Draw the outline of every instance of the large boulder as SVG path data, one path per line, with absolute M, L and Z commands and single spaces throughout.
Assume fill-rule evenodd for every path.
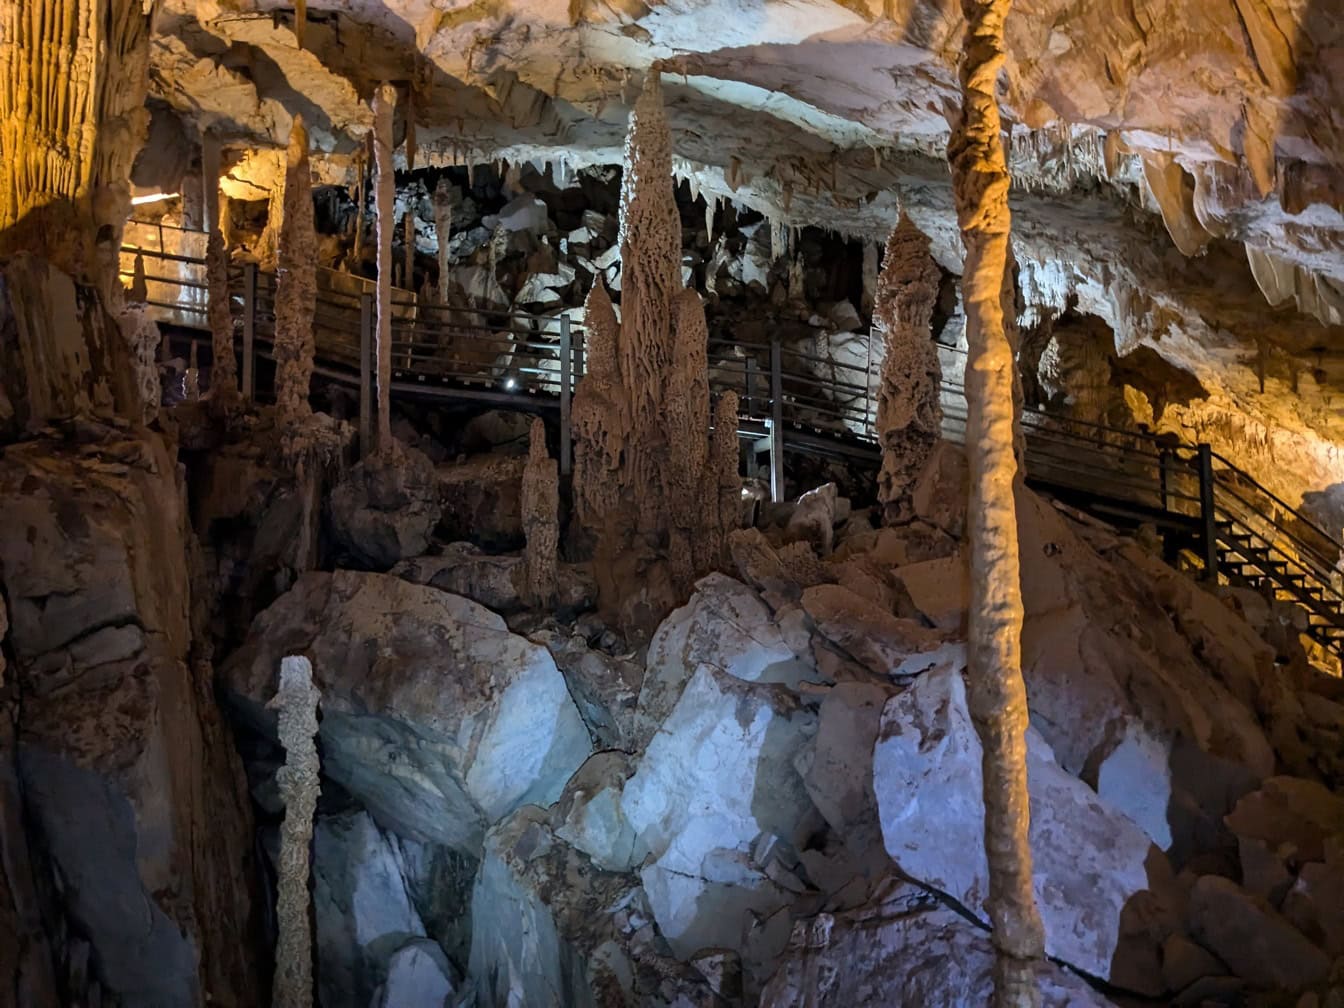
M 773 862 L 782 847 L 801 850 L 819 820 L 792 760 L 816 731 L 816 718 L 785 685 L 746 682 L 708 664 L 700 664 L 686 685 L 674 709 L 658 730 L 623 793 L 621 809 L 637 837 L 637 853 L 649 852 L 641 875 L 656 920 L 677 955 L 684 959 L 706 948 L 750 949 L 755 943 L 748 921 L 767 917 L 792 903 L 801 885 Z M 759 961 L 748 965 L 759 972 L 769 964 Z
M 691 599 L 664 619 L 650 642 L 636 719 L 637 740 L 645 743 L 676 704 L 683 686 L 700 664 L 712 665 L 743 681 L 796 683 L 800 677 L 815 674 L 812 664 L 787 642 L 769 607 L 754 590 L 718 572 L 700 580 Z
M 932 630 L 913 620 L 899 617 L 839 584 L 809 587 L 802 595 L 802 605 L 820 633 L 874 675 L 890 680 L 909 679 L 933 668 L 965 665 L 965 644 L 940 631 Z
M 356 464 L 332 490 L 329 507 L 332 536 L 353 562 L 362 567 L 385 570 L 399 561 L 425 552 L 441 514 L 434 464 L 420 451 L 397 443 L 395 450 L 374 454 Z
M 720 1003 L 703 979 L 690 967 L 676 961 L 658 933 L 636 878 L 602 870 L 555 833 L 544 810 L 527 806 L 506 819 L 487 833 L 483 859 L 472 897 L 472 942 L 469 971 L 477 1005 L 499 1008 L 514 1005 L 564 1005 L 576 1008 L 713 1007 Z
M 644 666 L 630 656 L 615 656 L 590 647 L 583 635 L 558 629 L 545 629 L 533 633 L 530 638 L 548 649 L 565 678 L 569 691 L 597 745 L 629 752 L 637 748 L 638 732 L 636 720 L 637 705 L 644 676 Z
M 764 1008 L 788 1008 L 804 1004 L 818 1008 L 956 1008 L 994 1003 L 994 952 L 988 935 L 922 890 L 906 883 L 893 883 L 875 902 L 845 913 L 824 913 L 797 923 L 778 969 L 765 987 L 759 1004 Z M 1110 1003 L 1073 974 L 1047 961 L 1038 969 L 1037 986 L 1043 1008 L 1103 1008 Z
M 551 804 L 592 749 L 588 732 L 566 689 L 565 681 L 547 650 L 509 632 L 501 618 L 467 599 L 386 575 L 340 571 L 304 575 L 290 592 L 257 617 L 248 640 L 228 661 L 222 675 L 246 720 L 273 738 L 275 716 L 263 706 L 274 693 L 280 657 L 301 651 L 312 659 L 315 683 L 321 688 L 323 772 L 363 802 L 379 823 L 405 836 L 475 852 L 487 826 L 525 803 Z
M 1169 872 L 1158 849 L 1131 821 L 1105 807 L 1085 784 L 1060 769 L 1039 733 L 1028 730 L 1031 837 L 1037 899 L 1046 930 L 1046 953 L 1090 974 L 1156 995 L 1143 971 L 1157 968 L 1157 946 L 1166 935 L 1130 934 L 1131 914 L 1165 900 Z M 989 874 L 983 845 L 984 823 L 981 747 L 969 714 L 965 686 L 958 669 L 939 669 L 921 676 L 909 689 L 887 701 L 874 754 L 874 782 L 886 850 L 907 876 L 947 894 L 985 921 Z
M 483 548 L 498 551 L 522 548 L 524 541 L 520 497 L 522 473 L 526 459 L 522 457 L 485 454 L 438 466 L 436 471 L 440 508 L 439 536 L 450 541 L 469 541 Z
M 502 615 L 510 615 L 528 608 L 523 596 L 526 562 L 522 554 L 489 555 L 470 542 L 450 543 L 436 552 L 398 563 L 389 573 L 418 584 L 426 584 L 470 599 Z M 587 565 L 561 563 L 558 568 L 556 610 L 564 616 L 591 609 L 596 599 L 596 586 Z
M 1247 893 L 1229 879 L 1210 875 L 1199 878 L 1191 892 L 1187 913 L 1192 934 L 1204 946 L 1229 965 L 1233 972 L 1254 986 L 1282 990 L 1296 990 L 1316 985 L 1325 979 L 1330 969 L 1330 958 L 1269 906 Z

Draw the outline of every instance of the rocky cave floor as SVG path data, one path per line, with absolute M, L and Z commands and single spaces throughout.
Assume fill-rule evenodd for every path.
M 23 675 L 16 780 L 28 817 L 27 843 L 6 842 L 59 879 L 71 916 L 38 929 L 61 965 L 63 989 L 110 1004 L 184 1004 L 200 989 L 216 1004 L 263 1004 L 280 817 L 274 696 L 281 656 L 308 654 L 321 695 L 322 794 L 315 826 L 312 886 L 319 1005 L 965 1005 L 989 1003 L 992 953 L 985 922 L 980 750 L 966 704 L 965 464 L 958 448 L 943 443 L 914 488 L 911 520 L 884 529 L 827 484 L 779 507 L 746 501 L 757 521 L 732 537 L 732 570 L 702 578 L 689 600 L 669 597 L 653 569 L 629 569 L 626 613 L 672 612 L 629 640 L 598 616 L 587 565 L 562 563 L 557 608 L 539 613 L 523 603 L 517 417 L 489 413 L 468 425 L 492 450 L 391 476 L 376 494 L 342 505 L 340 473 L 285 470 L 264 410 L 223 440 L 196 403 L 163 413 L 157 434 L 86 424 L 8 446 L 0 459 L 0 548 L 10 619 L 7 649 Z M 1022 644 L 1031 711 L 1029 774 L 1036 883 L 1052 962 L 1041 980 L 1046 1004 L 1340 1005 L 1344 985 L 1344 685 L 1258 595 L 1226 588 L 1212 594 L 1112 529 L 1023 489 L 1018 493 L 1026 619 Z M 418 555 L 385 562 L 420 534 Z

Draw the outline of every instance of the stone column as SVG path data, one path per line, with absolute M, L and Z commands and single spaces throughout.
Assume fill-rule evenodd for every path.
M 548 608 L 554 605 L 557 593 L 559 481 L 557 463 L 548 455 L 544 422 L 539 418 L 533 420 L 530 430 L 529 454 L 523 473 L 520 498 L 522 522 L 526 539 L 525 560 L 526 581 L 525 600 L 529 606 Z
M 283 222 L 277 252 L 278 263 L 275 302 L 276 408 L 284 421 L 301 419 L 311 414 L 309 396 L 314 355 L 314 318 L 316 306 L 316 242 L 307 133 L 301 118 L 295 115 L 289 141 L 284 189 Z
M 1022 601 L 1014 492 L 1018 475 L 1014 446 L 1013 356 L 1005 325 L 1002 292 L 1008 260 L 1011 222 L 1008 200 L 1010 181 L 1002 141 L 995 85 L 1004 61 L 1003 35 L 1009 0 L 962 0 L 967 23 L 960 73 L 963 117 L 951 134 L 948 150 L 958 218 L 966 251 L 962 280 L 968 350 L 965 385 L 968 404 L 966 436 L 971 492 L 968 520 L 972 566 L 969 626 L 969 706 L 982 745 L 986 851 L 990 878 L 987 905 L 995 950 L 995 1004 L 1001 1008 L 1038 1005 L 1037 969 L 1044 959 L 1043 926 L 1034 897 L 1025 734 L 1028 724 L 1027 700 L 1021 669 Z
M 439 271 L 438 280 L 438 299 L 440 304 L 448 304 L 451 275 L 449 251 L 453 212 L 453 188 L 445 178 L 440 180 L 435 190 L 433 199 L 436 235 L 438 246 L 437 254 Z
M 375 373 L 377 410 L 376 451 L 391 451 L 390 406 L 391 356 L 391 295 L 392 289 L 395 186 L 393 156 L 393 117 L 396 101 L 396 91 L 392 85 L 385 82 L 376 90 L 373 101 L 376 186 L 375 191 L 377 242 L 377 278 L 375 312 Z
M 319 762 L 315 741 L 318 730 L 317 710 L 321 692 L 313 685 L 311 662 L 301 655 L 282 658 L 278 693 L 268 705 L 278 711 L 279 739 L 286 752 L 286 763 L 277 771 L 277 780 L 286 815 L 282 824 L 277 900 L 278 939 L 272 1003 L 275 1008 L 312 1008 L 312 960 L 309 897 L 310 848 L 316 804 L 320 791 Z

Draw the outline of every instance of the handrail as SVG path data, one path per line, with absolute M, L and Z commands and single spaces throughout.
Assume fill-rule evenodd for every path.
M 1021 425 L 1027 440 L 1026 466 L 1048 485 L 1084 492 L 1094 498 L 1171 515 L 1186 535 L 1201 526 L 1205 568 L 1215 572 L 1220 551 L 1247 558 L 1232 564 L 1261 572 L 1247 575 L 1255 584 L 1266 580 L 1318 619 L 1327 619 L 1329 634 L 1307 620 L 1313 634 L 1327 646 L 1344 653 L 1344 616 L 1333 619 L 1321 610 L 1342 596 L 1331 580 L 1340 574 L 1344 545 L 1222 455 L 1163 435 L 1117 428 L 1029 407 L 1022 410 Z M 394 304 L 392 356 L 400 390 L 499 401 L 501 380 L 510 398 L 559 397 L 564 428 L 568 401 L 583 371 L 583 329 L 565 313 L 547 315 L 454 305 L 426 304 L 413 297 Z M 877 394 L 872 385 L 872 367 L 767 343 L 734 342 L 715 335 L 708 342 L 711 389 L 738 391 L 742 415 L 767 431 L 773 466 L 785 447 L 781 427 L 788 428 L 794 451 L 874 452 Z M 358 379 L 368 333 L 371 293 L 323 288 L 316 296 L 318 348 L 352 380 Z M 249 266 L 229 268 L 231 299 L 249 312 L 251 337 L 268 343 L 274 336 L 275 277 Z M 1217 520 L 1242 531 L 1281 571 L 1299 570 L 1316 594 L 1306 594 L 1285 576 L 1279 577 L 1231 541 L 1213 549 Z M 966 416 L 965 389 L 949 375 L 939 387 L 945 438 L 963 440 Z M 190 266 L 203 265 L 202 259 L 142 248 L 124 248 L 125 252 Z M 192 290 L 195 303 L 203 286 L 198 280 L 146 274 L 147 282 Z M 151 303 L 179 316 L 204 314 L 200 303 L 172 304 L 154 299 Z M 939 344 L 938 351 L 964 357 L 965 351 Z M 256 277 L 250 297 L 244 288 L 247 275 Z M 1319 607 L 1306 602 L 1318 595 L 1326 599 Z

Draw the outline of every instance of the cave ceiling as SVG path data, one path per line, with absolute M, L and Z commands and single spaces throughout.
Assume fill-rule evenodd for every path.
M 367 99 L 382 78 L 399 84 L 398 134 L 412 112 L 420 166 L 527 160 L 571 168 L 619 161 L 628 111 L 648 67 L 662 67 L 679 174 L 709 198 L 724 196 L 792 226 L 815 225 L 869 240 L 883 239 L 903 207 L 930 236 L 940 263 L 957 273 L 961 254 L 944 151 L 957 100 L 956 68 L 963 22 L 956 0 L 771 0 L 677 0 L 652 6 L 637 0 L 479 0 L 308 0 L 304 47 L 296 45 L 294 4 L 258 0 L 162 0 L 151 68 L 151 94 L 197 126 L 218 132 L 234 157 L 248 147 L 283 146 L 292 114 L 303 113 L 319 151 L 314 166 L 325 181 L 346 182 L 371 122 Z M 1285 438 L 1321 486 L 1344 477 L 1344 199 L 1344 6 L 1336 0 L 1018 0 L 1007 23 L 1009 57 L 1001 88 L 1014 174 L 1014 239 L 1025 306 L 1047 316 L 1071 305 L 1107 321 L 1121 353 L 1145 344 L 1199 377 L 1217 405 L 1208 424 L 1234 413 L 1266 439 Z

